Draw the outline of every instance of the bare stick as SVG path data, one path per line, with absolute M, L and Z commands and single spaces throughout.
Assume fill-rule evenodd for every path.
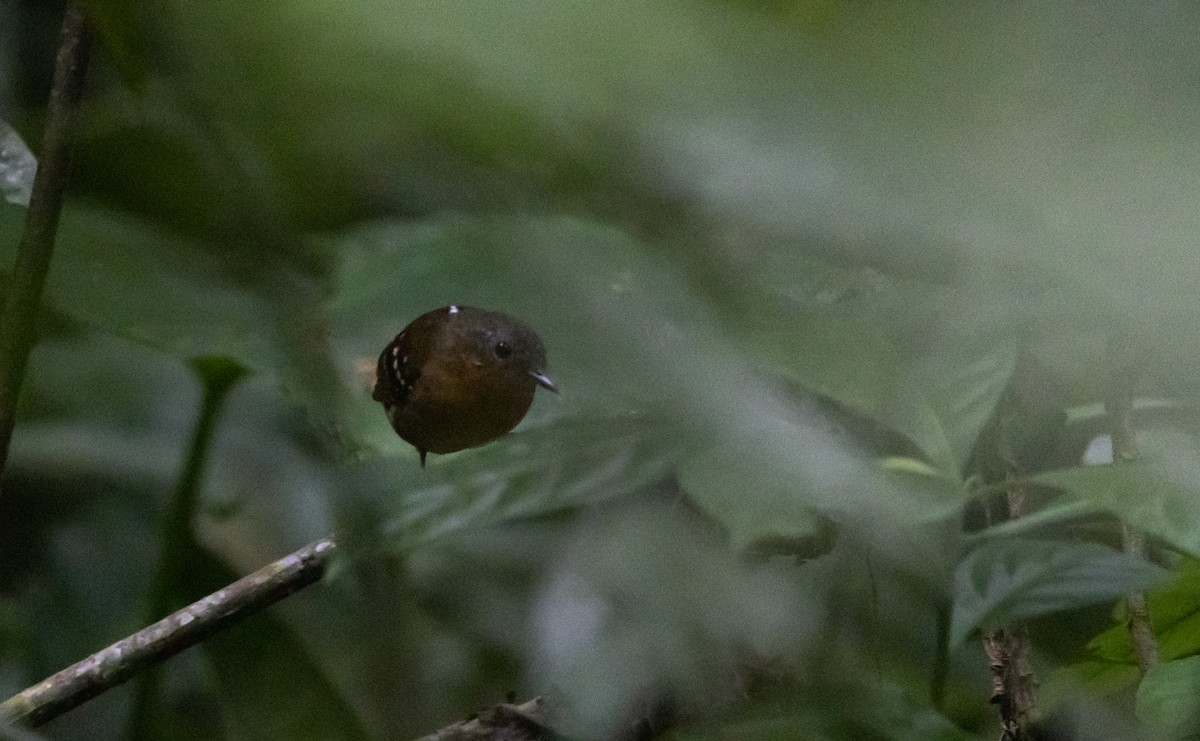
M 336 547 L 331 539 L 326 538 L 306 546 L 83 660 L 12 697 L 0 704 L 0 722 L 38 726 L 127 680 L 136 674 L 196 644 L 233 623 L 265 608 L 321 578 Z
M 4 469 L 15 420 L 15 411 L 28 357 L 35 340 L 38 305 L 50 263 L 71 159 L 75 114 L 82 92 L 90 44 L 90 35 L 82 12 L 75 2 L 67 4 L 49 102 L 47 123 L 25 223 L 0 320 L 0 473 Z

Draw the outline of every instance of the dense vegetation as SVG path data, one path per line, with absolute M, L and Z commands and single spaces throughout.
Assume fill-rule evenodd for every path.
M 295 548 L 333 532 L 342 547 L 327 579 L 38 730 L 51 739 L 413 739 L 507 698 L 545 697 L 559 732 L 583 738 L 996 739 L 1004 721 L 1088 739 L 1186 738 L 1200 727 L 1200 466 L 1196 406 L 1200 360 L 1197 10 L 1175 4 L 783 2 L 406 2 L 97 0 L 83 4 L 98 35 L 80 115 L 73 170 L 0 499 L 0 690 L 7 696 Z M 562 396 L 540 395 L 518 431 L 486 447 L 432 458 L 426 471 L 388 425 L 361 370 L 410 318 L 450 302 L 503 310 L 538 328 Z M 0 0 L 0 117 L 38 150 L 62 7 Z M 0 202 L 0 266 L 12 265 L 27 208 Z M 1138 663 L 1131 631 L 1140 594 L 1147 593 L 1157 666 Z M 1031 698 L 997 694 L 992 681 L 1012 669 Z

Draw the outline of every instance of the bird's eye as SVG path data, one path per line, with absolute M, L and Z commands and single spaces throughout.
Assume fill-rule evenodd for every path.
M 502 359 L 506 359 L 512 355 L 512 347 L 507 342 L 501 341 L 494 346 L 494 352 L 497 358 Z

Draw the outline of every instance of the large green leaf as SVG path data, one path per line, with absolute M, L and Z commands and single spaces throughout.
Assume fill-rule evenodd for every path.
M 1083 691 L 1098 695 L 1107 695 L 1130 689 L 1138 684 L 1140 677 L 1130 634 L 1123 609 L 1116 609 L 1112 626 L 1094 637 L 1088 644 L 1086 657 L 1051 674 L 1044 683 L 1044 698 L 1051 705 L 1060 698 Z M 1148 603 L 1160 659 L 1171 662 L 1200 653 L 1200 563 L 1191 558 L 1176 566 L 1170 582 L 1148 593 Z
M 686 437 L 659 422 L 633 417 L 564 421 L 507 436 L 487 446 L 446 457 L 431 457 L 427 470 L 419 467 L 414 454 L 395 461 L 377 460 L 359 467 L 349 481 L 357 497 L 364 510 L 350 513 L 352 517 L 367 519 L 365 532 L 360 533 L 390 550 L 403 552 L 467 530 L 480 529 L 510 521 L 561 512 L 629 494 L 664 479 L 675 456 L 680 455 Z
M 1197 705 L 1197 699 L 1200 695 L 1200 655 L 1166 662 L 1149 669 L 1138 687 L 1136 701 L 1136 716 L 1163 741 L 1179 741 L 1196 738 L 1200 731 L 1200 709 Z
M 1127 523 L 1163 540 L 1177 548 L 1192 554 L 1200 554 L 1200 499 L 1197 495 L 1196 460 L 1194 451 L 1177 445 L 1172 447 L 1170 453 L 1127 464 L 1085 466 L 1048 472 L 1032 477 L 1037 483 L 1061 489 L 1076 500 L 1098 507 L 1117 516 Z
M 901 433 L 946 475 L 957 477 L 1016 366 L 1017 348 L 1012 335 L 989 326 L 966 328 L 938 316 L 938 308 L 946 299 L 944 288 L 884 275 L 875 270 L 842 268 L 793 248 L 801 255 L 785 262 L 771 279 L 789 287 L 773 289 L 784 297 L 764 295 L 788 308 L 754 307 L 738 317 L 749 337 L 747 348 L 765 359 L 768 369 L 807 390 L 833 400 L 845 408 Z M 779 262 L 769 254 L 761 258 L 763 271 Z
M 767 469 L 748 463 L 742 458 L 718 447 L 704 450 L 682 462 L 678 472 L 681 486 L 696 503 L 725 527 L 735 547 L 744 548 L 770 539 L 796 540 L 818 534 L 822 523 L 815 507 L 817 500 L 812 493 L 804 490 L 804 482 L 782 481 Z
M 1200 653 L 1200 562 L 1189 559 L 1176 567 L 1174 578 L 1167 584 L 1149 593 L 1148 600 L 1160 656 L 1168 661 Z M 1131 639 L 1123 620 L 1118 620 L 1116 625 L 1097 636 L 1088 644 L 1092 659 L 1134 665 L 1135 659 Z
M 271 307 L 251 289 L 237 286 L 215 258 L 204 253 L 202 245 L 148 226 L 127 215 L 95 208 L 66 208 L 62 216 L 55 255 L 47 287 L 47 304 L 80 321 L 186 358 L 204 355 L 223 355 L 238 358 L 257 370 L 279 367 L 284 346 L 269 334 L 275 322 Z M 14 256 L 19 225 L 10 208 L 0 223 L 0 258 L 9 263 Z
M 988 541 L 969 553 L 955 571 L 955 596 L 951 622 L 951 640 L 957 644 L 977 628 L 990 629 L 1014 621 L 1094 604 L 1147 588 L 1162 580 L 1166 572 L 1161 568 L 1097 544 L 1013 539 Z
M 906 695 L 900 687 L 883 681 L 858 686 L 818 688 L 802 698 L 753 702 L 721 723 L 697 724 L 671 731 L 666 737 L 672 741 L 714 741 L 734 738 L 749 741 L 788 741 L 799 738 L 827 741 L 850 741 L 863 738 L 885 738 L 897 741 L 967 741 L 975 737 L 955 725 L 932 708 Z M 856 723 L 847 723 L 844 717 L 849 705 L 855 705 Z
M 185 361 L 200 356 L 225 356 L 281 382 L 322 421 L 336 414 L 337 408 L 323 326 L 311 285 L 292 271 L 282 270 L 270 278 L 244 279 L 220 259 L 212 246 L 153 227 L 130 215 L 99 207 L 69 206 L 63 211 L 44 301 L 55 310 L 83 324 L 163 351 Z M 0 261 L 11 263 L 17 242 L 23 210 L 0 204 Z
M 914 359 L 905 370 L 900 400 L 889 409 L 884 419 L 898 430 L 907 434 L 947 476 L 961 472 L 981 431 L 991 416 L 1014 370 L 1018 352 L 1013 337 L 1002 335 L 981 337 L 950 337 L 914 352 Z

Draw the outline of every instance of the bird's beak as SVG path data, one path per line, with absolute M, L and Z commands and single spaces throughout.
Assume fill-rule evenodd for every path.
M 558 390 L 552 380 L 542 372 L 534 371 L 529 371 L 529 375 L 534 378 L 538 385 L 554 393 L 558 393 Z

